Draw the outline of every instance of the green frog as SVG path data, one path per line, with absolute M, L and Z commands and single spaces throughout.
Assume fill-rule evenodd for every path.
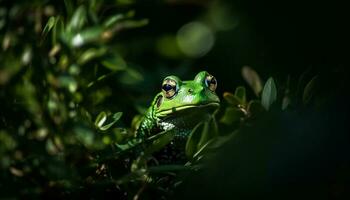
M 172 141 L 170 146 L 176 146 L 184 149 L 184 145 L 194 127 L 201 122 L 210 120 L 214 112 L 219 108 L 220 100 L 215 91 L 217 87 L 217 79 L 206 71 L 202 71 L 197 74 L 193 80 L 183 81 L 176 76 L 168 76 L 163 80 L 161 90 L 155 97 L 151 105 L 142 120 L 136 132 L 136 137 L 141 138 L 148 138 L 164 131 L 175 130 L 174 140 Z

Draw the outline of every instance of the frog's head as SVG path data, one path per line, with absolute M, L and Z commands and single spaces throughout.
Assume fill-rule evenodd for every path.
M 185 81 L 181 81 L 178 77 L 174 76 L 169 76 L 164 79 L 162 85 L 162 91 L 155 98 L 153 104 L 153 114 L 158 118 L 163 118 L 168 116 L 181 115 L 181 113 L 192 112 L 196 112 L 196 110 L 207 112 L 207 113 L 212 112 L 218 108 L 220 101 L 218 97 L 215 92 L 217 86 L 217 82 L 214 76 L 210 75 L 207 71 L 202 71 L 197 74 L 193 80 Z

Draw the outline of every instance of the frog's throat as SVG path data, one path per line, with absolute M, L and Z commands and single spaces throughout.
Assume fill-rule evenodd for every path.
M 156 112 L 156 116 L 159 117 L 159 118 L 168 116 L 179 111 L 181 111 L 192 108 L 200 108 L 198 109 L 209 107 L 219 107 L 220 104 L 217 102 L 209 102 L 211 103 L 201 104 L 193 104 L 185 105 L 177 107 L 175 107 L 168 109 Z

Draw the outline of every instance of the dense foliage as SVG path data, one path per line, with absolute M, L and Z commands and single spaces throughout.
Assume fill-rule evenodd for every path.
M 248 17 L 251 10 L 244 11 L 246 5 L 237 1 L 238 8 L 234 9 L 230 1 L 159 1 L 138 3 L 131 0 L 105 1 L 92 0 L 60 1 L 38 0 L 12 2 L 0 1 L 0 39 L 1 43 L 0 64 L 0 198 L 105 198 L 108 194 L 118 199 L 216 198 L 241 198 L 265 195 L 283 199 L 304 197 L 313 199 L 349 197 L 350 168 L 348 155 L 349 149 L 349 137 L 346 131 L 347 108 L 346 87 L 346 75 L 341 57 L 330 51 L 328 58 L 339 61 L 318 68 L 313 59 L 305 60 L 291 52 L 297 48 L 289 41 L 282 44 L 290 47 L 281 50 L 278 38 L 275 44 L 267 37 L 273 47 L 261 47 L 259 38 L 256 33 L 266 34 L 259 25 L 254 25 L 254 17 Z M 216 114 L 217 123 L 199 124 L 194 127 L 185 150 L 189 160 L 184 164 L 158 164 L 151 155 L 169 142 L 169 132 L 147 141 L 146 155 L 138 155 L 129 142 L 133 137 L 140 118 L 147 108 L 160 87 L 161 80 L 167 75 L 174 74 L 185 79 L 191 79 L 199 70 L 206 70 L 215 75 L 219 83 L 218 94 L 222 100 L 221 107 Z M 280 50 L 292 56 L 280 64 Z M 203 142 L 197 139 L 204 135 L 212 135 L 216 135 Z M 269 55 L 260 56 L 261 52 Z

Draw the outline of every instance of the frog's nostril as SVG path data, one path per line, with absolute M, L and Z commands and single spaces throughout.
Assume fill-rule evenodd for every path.
M 193 93 L 193 89 L 188 89 L 188 93 L 192 94 Z

